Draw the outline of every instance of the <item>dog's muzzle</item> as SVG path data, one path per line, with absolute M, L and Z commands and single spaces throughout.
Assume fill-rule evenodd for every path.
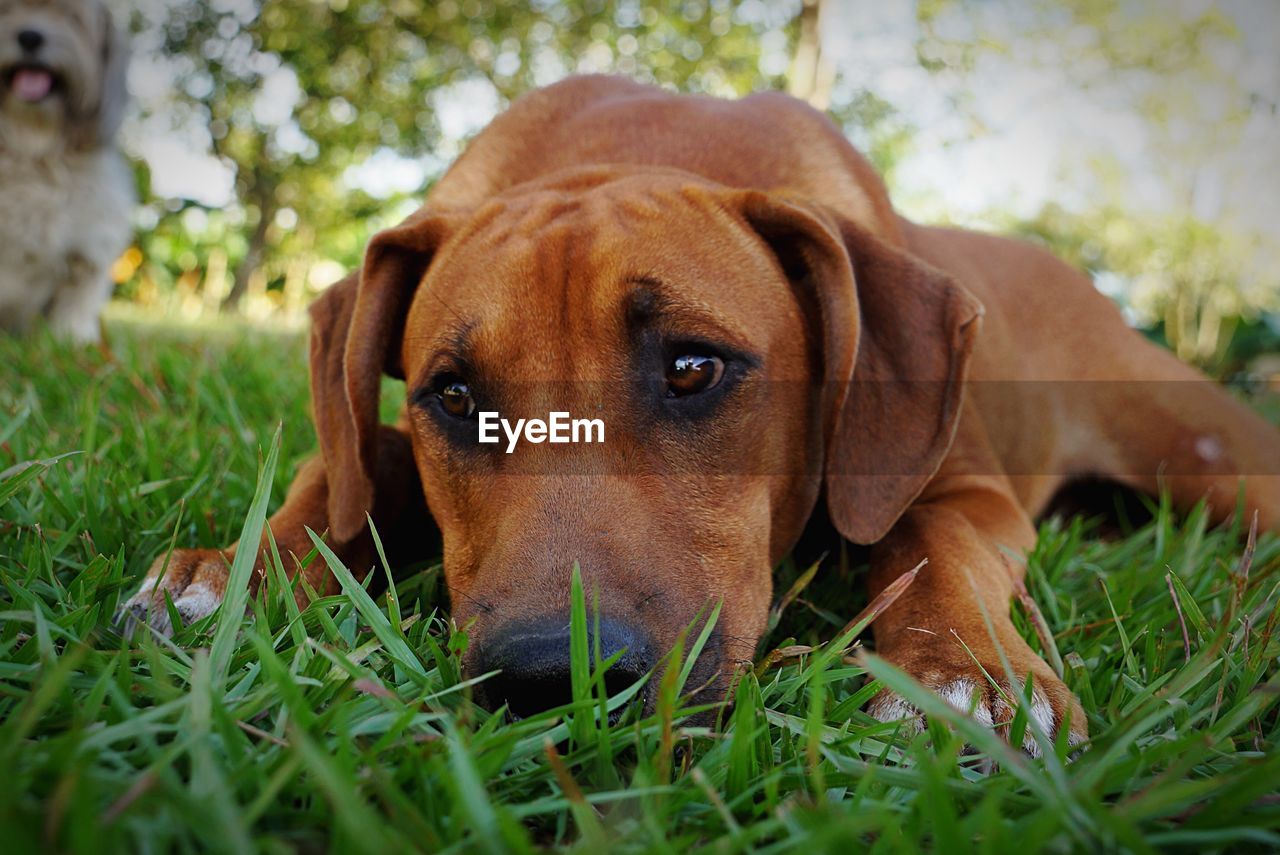
M 33 29 L 23 29 L 18 32 L 15 38 L 22 53 L 22 58 L 11 65 L 4 73 L 4 82 L 7 89 L 18 101 L 33 105 L 41 103 L 55 93 L 59 80 L 57 72 L 40 59 L 40 53 L 46 42 L 46 38 L 40 31 Z
M 521 718 L 571 703 L 573 699 L 570 659 L 570 630 L 568 616 L 506 625 L 496 632 L 490 642 L 480 644 L 475 652 L 476 673 L 500 672 L 481 683 L 480 698 L 491 710 L 506 705 L 512 717 Z M 651 644 L 646 634 L 615 619 L 602 617 L 599 624 L 598 644 L 602 661 L 622 652 L 620 658 L 604 673 L 605 690 L 611 697 L 628 688 L 648 674 L 655 663 Z M 597 645 L 594 629 L 589 620 L 588 649 L 593 655 Z

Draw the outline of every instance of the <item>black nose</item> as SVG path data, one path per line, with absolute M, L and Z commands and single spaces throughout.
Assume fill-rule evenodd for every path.
M 495 709 L 506 703 L 512 715 L 522 718 L 572 702 L 569 622 L 567 618 L 506 625 L 498 630 L 476 652 L 480 674 L 501 671 L 482 683 L 482 695 L 488 707 Z M 602 616 L 599 625 L 599 644 L 601 661 L 621 651 L 626 651 L 605 673 L 605 689 L 611 697 L 632 685 L 650 671 L 653 665 L 651 647 L 645 634 L 618 621 Z M 594 654 L 593 621 L 589 621 L 589 649 Z
M 21 30 L 17 35 L 17 40 L 20 46 L 26 51 L 33 52 L 39 49 L 45 42 L 45 37 L 41 32 L 30 29 Z

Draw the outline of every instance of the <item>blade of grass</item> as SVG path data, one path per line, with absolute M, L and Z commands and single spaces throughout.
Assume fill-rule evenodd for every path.
M 337 556 L 321 538 L 308 528 L 307 533 L 317 550 L 339 582 L 343 591 L 360 616 L 382 643 L 388 654 L 400 665 L 422 679 L 427 676 L 427 672 L 402 635 L 390 622 L 387 616 L 380 610 L 364 588 L 354 577 Z
M 256 563 L 266 521 L 268 504 L 279 455 L 283 427 L 277 426 L 266 459 L 262 465 L 256 489 L 241 534 L 238 547 L 229 573 L 217 628 L 214 633 L 210 655 L 210 672 L 214 687 L 220 693 L 225 687 L 237 637 L 243 622 L 249 596 L 250 578 Z
M 594 712 L 591 708 L 591 674 L 585 596 L 579 564 L 575 561 L 571 569 L 570 592 L 570 664 L 571 696 L 575 709 L 570 722 L 571 735 L 576 746 L 583 747 L 590 743 L 594 728 L 592 720 Z

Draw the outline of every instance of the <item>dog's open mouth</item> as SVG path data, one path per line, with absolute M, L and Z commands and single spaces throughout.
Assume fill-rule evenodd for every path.
M 38 104 L 54 94 L 59 85 L 59 78 L 53 70 L 45 66 L 36 64 L 25 64 L 16 66 L 9 70 L 6 76 L 6 85 L 9 92 L 20 101 L 30 104 Z

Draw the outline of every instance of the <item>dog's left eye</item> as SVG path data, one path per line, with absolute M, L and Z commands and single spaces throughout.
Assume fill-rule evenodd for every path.
M 721 358 L 707 354 L 686 354 L 674 358 L 666 370 L 667 397 L 683 397 L 708 391 L 718 385 L 724 374 L 725 365 Z
M 469 386 L 464 382 L 458 379 L 450 379 L 441 384 L 437 392 L 438 397 L 445 412 L 457 418 L 468 418 L 476 412 L 476 405 Z

